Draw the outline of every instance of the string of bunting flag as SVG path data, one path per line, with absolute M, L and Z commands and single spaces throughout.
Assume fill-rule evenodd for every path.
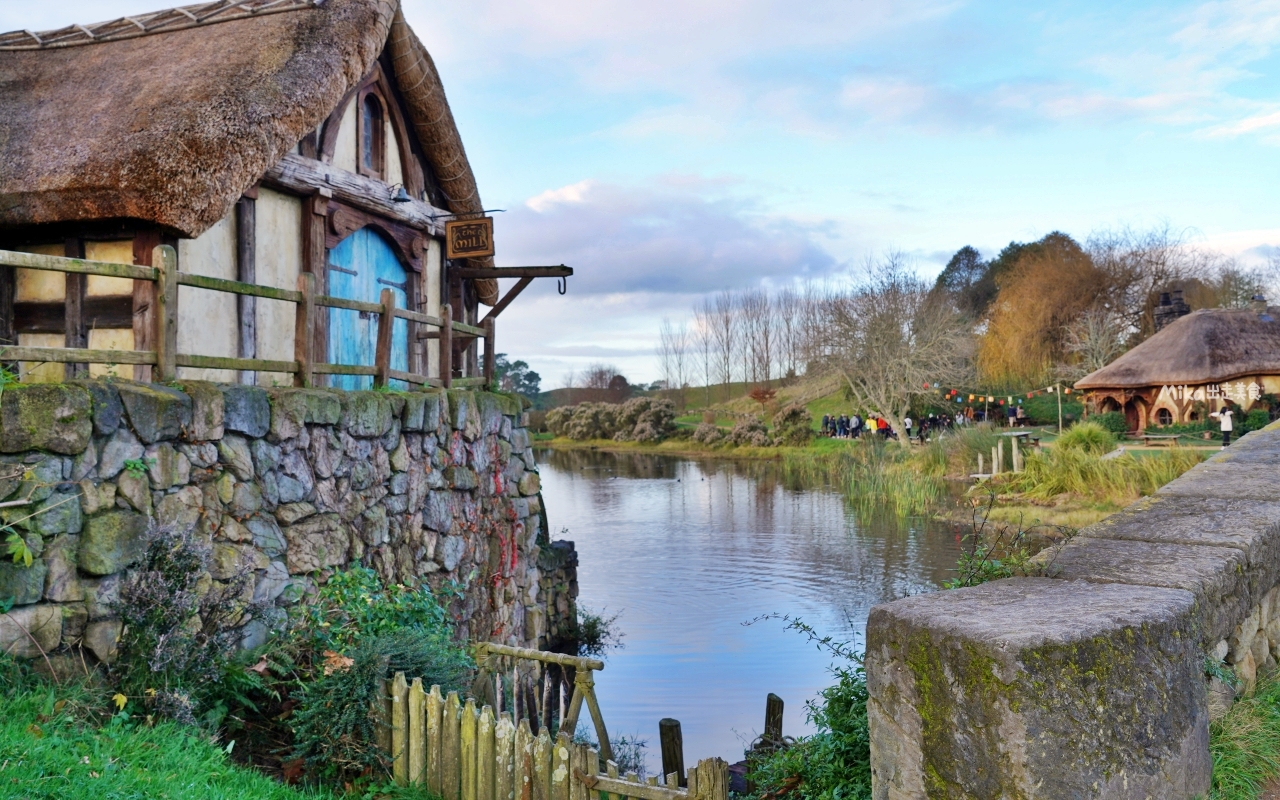
M 955 388 L 943 389 L 939 383 L 927 383 L 922 387 L 926 390 L 938 390 L 945 401 L 950 402 L 976 404 L 995 404 L 999 406 L 1018 404 L 1024 399 L 1042 395 L 1060 393 L 1067 395 L 1073 394 L 1073 387 L 1058 384 L 1032 389 L 1019 393 L 997 395 L 986 392 Z

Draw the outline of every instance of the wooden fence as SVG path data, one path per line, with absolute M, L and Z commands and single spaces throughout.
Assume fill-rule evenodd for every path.
M 312 386 L 316 374 L 373 376 L 375 386 L 384 386 L 393 379 L 420 386 L 462 386 L 489 385 L 493 379 L 495 354 L 494 319 L 486 319 L 482 328 L 454 321 L 449 304 L 444 305 L 441 318 L 397 307 L 392 289 L 384 289 L 378 304 L 316 294 L 313 274 L 299 274 L 296 291 L 193 274 L 177 271 L 177 252 L 170 246 L 156 247 L 152 261 L 159 267 L 110 263 L 0 250 L 0 266 L 131 279 L 155 283 L 154 350 L 97 350 L 78 348 L 0 346 L 0 360 L 84 364 L 152 365 L 154 382 L 174 381 L 178 367 L 290 373 L 296 386 Z M 294 361 L 287 361 L 183 354 L 176 351 L 179 319 L 178 290 L 179 285 L 295 303 Z M 316 361 L 313 352 L 317 307 L 338 308 L 379 315 L 375 365 L 345 365 Z M 392 326 L 394 318 L 437 328 L 418 338 L 439 340 L 440 378 L 391 369 Z M 458 337 L 484 340 L 484 377 L 452 378 L 453 340 Z
M 643 782 L 634 772 L 621 777 L 617 764 L 607 760 L 602 767 L 598 749 L 572 740 L 566 726 L 554 739 L 545 725 L 534 735 L 527 716 L 516 723 L 510 713 L 495 714 L 489 704 L 477 709 L 474 698 L 462 703 L 455 691 L 443 697 L 438 685 L 425 692 L 420 678 L 408 683 L 403 673 L 397 673 L 388 686 L 387 733 L 383 745 L 393 757 L 393 775 L 399 785 L 419 784 L 446 800 L 605 800 L 627 798 L 646 800 L 728 800 L 728 764 L 720 758 L 705 759 L 687 773 L 685 789 L 680 787 L 682 777 L 675 772 Z

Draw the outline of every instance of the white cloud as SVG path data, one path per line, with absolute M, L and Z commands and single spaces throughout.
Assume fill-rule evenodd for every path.
M 538 213 L 546 213 L 558 205 L 583 203 L 588 193 L 596 183 L 592 180 L 589 179 L 555 189 L 549 189 L 527 200 L 524 205 Z

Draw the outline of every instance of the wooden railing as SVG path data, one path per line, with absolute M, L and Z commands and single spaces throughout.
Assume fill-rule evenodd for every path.
M 620 777 L 618 764 L 606 759 L 602 769 L 600 754 L 595 747 L 574 741 L 565 724 L 554 738 L 544 725 L 535 737 L 527 717 L 516 722 L 510 713 L 495 713 L 489 704 L 478 709 L 474 698 L 462 703 L 456 691 L 442 697 L 439 685 L 425 691 L 420 678 L 408 683 L 403 673 L 397 673 L 388 685 L 387 733 L 383 743 L 392 757 L 393 778 L 401 785 L 418 784 L 445 800 L 605 800 L 627 798 L 646 800 L 728 800 L 728 764 L 720 758 L 705 759 L 683 777 L 687 787 L 681 788 L 682 777 L 675 772 L 643 782 L 635 772 Z
M 0 250 L 0 266 L 130 279 L 155 282 L 154 350 L 99 350 L 80 348 L 0 346 L 0 361 L 46 362 L 88 364 L 152 365 L 154 382 L 175 380 L 177 367 L 292 373 L 295 386 L 312 386 L 316 374 L 373 376 L 374 386 L 386 386 L 391 379 L 422 386 L 487 386 L 493 381 L 495 332 L 494 319 L 486 319 L 482 327 L 453 321 L 450 305 L 444 304 L 441 318 L 397 307 L 393 290 L 384 288 L 378 304 L 316 294 L 314 274 L 304 273 L 298 276 L 297 291 L 179 272 L 176 251 L 168 245 L 154 250 L 153 267 L 112 263 Z M 294 361 L 182 354 L 177 351 L 179 285 L 295 303 Z M 378 315 L 379 323 L 374 365 L 345 365 L 317 361 L 313 353 L 317 307 L 339 308 Z M 438 328 L 420 337 L 439 341 L 440 378 L 391 368 L 392 331 L 395 318 Z M 484 377 L 452 378 L 454 338 L 482 339 L 484 343 Z

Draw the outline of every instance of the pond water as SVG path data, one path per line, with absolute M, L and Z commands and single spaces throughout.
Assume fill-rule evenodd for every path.
M 766 693 L 775 692 L 786 702 L 784 734 L 809 733 L 803 704 L 833 682 L 828 671 L 834 658 L 776 618 L 745 624 L 764 615 L 792 615 L 822 633 L 860 646 L 869 609 L 877 603 L 937 589 L 950 575 L 960 551 L 959 534 L 952 526 L 918 520 L 860 519 L 839 492 L 824 486 L 795 486 L 775 463 L 688 459 L 650 454 L 539 450 L 538 456 L 552 537 L 574 540 L 579 557 L 580 603 L 594 611 L 618 616 L 624 647 L 610 653 L 596 684 L 601 707 L 612 738 L 622 734 L 646 738 L 650 773 L 660 767 L 658 720 L 670 716 L 682 722 L 686 765 L 711 756 L 740 761 L 744 746 L 762 731 Z

